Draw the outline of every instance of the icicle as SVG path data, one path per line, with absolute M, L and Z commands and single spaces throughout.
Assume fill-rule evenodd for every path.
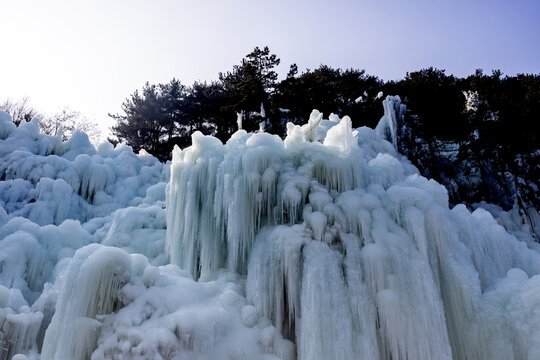
M 303 253 L 304 262 L 302 282 L 302 289 L 300 299 L 301 310 L 300 321 L 298 325 L 298 360 L 354 359 L 361 355 L 354 353 L 352 318 L 348 301 L 347 292 L 343 276 L 341 263 L 342 257 L 338 252 L 330 248 L 325 243 L 311 242 L 305 246 Z
M 401 115 L 401 111 L 403 110 L 401 106 L 401 99 L 397 96 L 388 96 L 384 101 L 383 99 L 384 114 L 375 129 L 378 135 L 383 139 L 388 139 L 397 149 L 397 135 L 397 123 L 398 119 Z M 378 93 L 377 98 L 382 98 L 382 92 Z
M 301 272 L 301 249 L 307 240 L 304 227 L 299 224 L 291 228 L 283 226 L 272 229 L 263 229 L 258 236 L 250 257 L 246 288 L 248 301 L 255 305 L 261 315 L 274 321 L 278 329 L 286 336 L 294 340 L 294 328 L 299 316 L 300 286 Z
M 242 110 L 241 112 L 237 112 L 237 122 L 238 130 L 240 130 L 242 129 L 242 125 L 244 113 Z
M 341 238 L 345 247 L 346 256 L 344 262 L 348 297 L 350 304 L 352 324 L 352 339 L 354 352 L 367 359 L 380 359 L 379 346 L 377 338 L 376 319 L 377 314 L 374 301 L 370 298 L 365 281 L 365 275 L 362 270 L 360 247 L 361 242 L 359 238 L 352 234 L 342 234 Z

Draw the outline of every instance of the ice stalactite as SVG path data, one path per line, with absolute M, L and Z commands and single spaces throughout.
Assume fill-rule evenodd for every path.
M 225 146 L 216 139 L 197 133 L 193 136 L 193 146 L 185 151 L 176 151 L 171 169 L 171 178 L 176 179 L 170 183 L 168 193 L 168 202 L 171 206 L 167 214 L 167 248 L 171 257 L 171 261 L 183 267 L 196 277 L 207 275 L 222 267 L 226 267 L 233 271 L 246 272 L 248 255 L 256 232 L 263 224 L 274 224 L 277 216 L 292 218 L 294 222 L 298 216 L 302 195 L 297 189 L 294 178 L 282 185 L 277 183 L 278 172 L 281 167 L 283 148 L 278 137 L 264 133 L 252 136 L 240 130 Z M 280 214 L 276 213 L 276 206 L 279 202 L 283 210 Z M 241 148 L 242 152 L 226 151 L 237 147 Z M 284 187 L 280 194 L 275 194 L 280 185 Z
M 346 255 L 343 262 L 345 269 L 344 275 L 346 280 L 347 288 L 347 297 L 349 301 L 353 339 L 353 353 L 360 354 L 367 359 L 380 359 L 379 355 L 380 351 L 378 346 L 376 321 L 377 313 L 375 303 L 369 295 L 367 285 L 364 280 L 365 275 L 362 269 L 362 262 L 360 250 L 362 242 L 358 236 L 351 234 L 343 234 L 342 239 Z
M 387 96 L 385 100 L 383 100 L 384 114 L 377 126 L 375 130 L 380 137 L 389 141 L 393 144 L 397 150 L 398 144 L 398 125 L 400 121 L 400 117 L 404 115 L 405 111 L 405 105 L 401 104 L 401 100 L 399 96 Z
M 342 271 L 342 254 L 323 243 L 313 241 L 306 245 L 303 254 L 303 271 L 300 301 L 300 320 L 298 326 L 297 342 L 299 359 L 354 359 L 357 355 L 353 349 L 353 341 L 352 320 L 345 282 Z
M 302 152 L 287 159 L 283 142 L 276 136 L 263 133 L 251 134 L 240 131 L 224 146 L 215 139 L 198 134 L 193 135 L 194 146 L 182 152 L 177 151 L 171 170 L 173 180 L 169 186 L 169 199 L 167 246 L 172 261 L 185 268 L 196 277 L 210 273 L 225 265 L 232 271 L 246 272 L 248 255 L 256 233 L 261 226 L 279 223 L 295 224 L 301 220 L 303 208 L 310 185 L 310 174 L 314 171 L 321 176 L 322 181 L 337 189 L 350 188 L 355 185 L 349 179 L 349 173 L 355 173 L 354 181 L 361 182 L 358 168 L 349 169 L 346 162 L 338 159 L 328 166 L 332 169 L 325 172 L 325 155 L 313 154 L 317 158 L 312 162 L 306 161 L 304 166 L 295 162 L 303 162 Z
M 540 239 L 540 215 L 537 210 L 533 207 L 529 207 L 526 211 L 532 230 L 538 239 Z
M 237 124 L 238 130 L 242 129 L 242 125 L 244 114 L 244 113 L 242 110 L 241 112 L 237 112 Z
M 260 315 L 272 320 L 283 335 L 294 340 L 295 336 L 295 324 L 299 317 L 302 262 L 301 261 L 301 249 L 306 242 L 305 227 L 298 225 L 291 228 L 287 227 L 265 228 L 258 235 L 251 257 L 258 261 L 251 261 L 248 268 L 247 287 L 248 300 L 256 306 Z

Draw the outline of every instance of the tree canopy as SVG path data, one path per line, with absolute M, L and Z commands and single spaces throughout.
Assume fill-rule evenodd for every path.
M 173 145 L 189 146 L 191 133 L 196 130 L 219 137 L 224 142 L 238 128 L 237 117 L 242 117 L 242 127 L 249 131 L 256 131 L 261 126 L 284 136 L 286 122 L 304 123 L 314 107 L 329 117 L 332 112 L 341 117 L 347 115 L 351 116 L 354 127 L 365 126 L 374 127 L 383 114 L 382 101 L 385 95 L 399 95 L 408 109 L 399 123 L 399 148 L 425 176 L 436 179 L 448 188 L 451 203 L 490 201 L 509 209 L 516 201 L 538 204 L 538 186 L 540 155 L 538 148 L 538 120 L 540 116 L 540 75 L 503 76 L 499 70 L 487 76 L 480 70 L 465 78 L 459 78 L 432 67 L 408 73 L 402 80 L 385 82 L 363 70 L 334 68 L 324 65 L 300 73 L 296 64 L 292 64 L 286 77 L 279 82 L 276 69 L 281 60 L 266 47 L 257 47 L 229 71 L 219 73 L 219 80 L 212 82 L 196 82 L 188 87 L 175 78 L 166 84 L 146 84 L 141 91 L 136 90 L 123 104 L 124 115 L 111 115 L 118 121 L 112 133 L 136 150 L 145 149 L 163 160 L 168 159 Z

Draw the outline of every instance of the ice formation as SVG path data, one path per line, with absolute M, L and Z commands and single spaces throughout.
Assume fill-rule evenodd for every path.
M 129 254 L 117 248 L 111 248 L 96 244 L 92 244 L 78 250 L 73 257 L 68 268 L 65 273 L 59 299 L 57 301 L 54 315 L 45 333 L 41 357 L 45 359 L 80 359 L 89 358 L 96 345 L 101 325 L 95 317 L 112 313 L 120 299 L 118 295 L 120 288 L 128 282 L 131 269 L 131 263 Z
M 315 109 L 304 126 L 288 124 L 285 140 L 265 132 L 248 133 L 240 129 L 224 144 L 215 138 L 195 132 L 191 148 L 174 150 L 172 162 L 164 165 L 144 152 L 136 156 L 127 146 L 114 147 L 106 142 L 94 150 L 83 133 L 63 143 L 59 137 L 40 134 L 35 120 L 15 128 L 7 114 L 0 112 L 0 359 L 262 359 L 537 359 L 540 353 L 540 251 L 518 213 L 507 213 L 486 203 L 471 212 L 461 204 L 450 209 L 445 188 L 418 175 L 417 170 L 396 151 L 402 106 L 399 97 L 383 99 L 384 115 L 376 129 L 352 128 L 350 119 L 331 114 L 327 120 Z
M 322 114 L 314 110 L 305 126 L 288 124 L 285 141 L 268 134 L 250 134 L 239 131 L 225 144 L 201 134 L 194 134 L 192 147 L 174 154 L 168 191 L 167 228 L 167 249 L 172 261 L 196 278 L 207 279 L 221 267 L 247 276 L 246 295 L 262 317 L 269 319 L 284 337 L 294 342 L 298 359 L 350 359 L 363 357 L 373 359 L 531 359 L 540 354 L 536 334 L 540 325 L 540 317 L 533 312 L 540 310 L 540 289 L 534 286 L 540 279 L 540 255 L 505 231 L 486 210 L 479 209 L 471 213 L 462 205 L 449 209 L 446 190 L 439 184 L 418 175 L 416 169 L 397 153 L 397 120 L 403 108 L 398 97 L 388 97 L 383 102 L 385 113 L 375 132 L 369 128 L 352 129 L 349 117 L 322 120 Z

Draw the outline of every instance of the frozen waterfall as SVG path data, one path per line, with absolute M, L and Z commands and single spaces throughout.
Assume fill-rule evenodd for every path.
M 195 132 L 191 148 L 173 150 L 173 161 L 164 165 L 143 151 L 135 155 L 129 147 L 105 143 L 94 149 L 84 134 L 76 134 L 68 141 L 39 133 L 37 120 L 15 127 L 7 114 L 0 111 L 0 359 L 15 360 L 195 359 L 265 360 L 398 359 L 532 360 L 540 357 L 540 246 L 532 240 L 518 214 L 500 213 L 498 219 L 520 239 L 506 231 L 491 215 L 495 208 L 486 203 L 471 212 L 461 204 L 450 209 L 446 188 L 419 175 L 417 169 L 397 151 L 403 106 L 397 96 L 384 99 L 384 115 L 375 130 L 364 127 L 353 129 L 351 119 L 330 114 L 327 120 L 315 109 L 304 126 L 288 124 L 286 139 L 265 132 L 249 133 L 240 128 L 225 144 L 213 137 Z
M 286 140 L 264 133 L 249 134 L 240 130 L 225 144 L 199 133 L 193 134 L 193 147 L 174 153 L 167 197 L 167 249 L 172 261 L 197 278 L 206 279 L 222 267 L 247 275 L 246 296 L 261 316 L 270 319 L 281 333 L 296 344 L 298 359 L 530 359 L 540 356 L 540 287 L 540 255 L 504 231 L 485 210 L 480 209 L 471 214 L 463 205 L 449 210 L 446 190 L 436 182 L 420 177 L 413 166 L 395 151 L 397 119 L 402 108 L 398 97 L 388 97 L 384 102 L 385 113 L 376 132 L 367 128 L 352 129 L 350 118 L 323 120 L 318 111 L 312 114 L 307 126 L 288 125 Z

